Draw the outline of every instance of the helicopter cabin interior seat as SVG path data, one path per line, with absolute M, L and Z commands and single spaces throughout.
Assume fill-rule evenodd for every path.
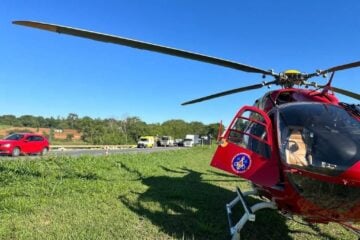
M 288 164 L 293 165 L 304 166 L 308 166 L 307 155 L 307 149 L 306 144 L 303 138 L 300 130 L 293 130 L 290 134 L 290 135 L 287 142 L 286 151 L 286 159 Z

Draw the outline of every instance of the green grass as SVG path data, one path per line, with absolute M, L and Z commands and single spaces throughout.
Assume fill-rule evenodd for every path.
M 184 150 L 147 154 L 129 154 L 98 157 L 85 156 L 77 158 L 67 157 L 49 157 L 32 160 L 26 158 L 15 160 L 4 158 L 0 161 L 0 239 L 229 239 L 228 226 L 224 205 L 233 199 L 235 185 L 245 189 L 249 187 L 247 182 L 211 168 L 209 164 L 214 148 L 194 148 Z M 354 235 L 336 224 L 320 225 L 303 225 L 285 219 L 275 211 L 265 210 L 258 213 L 256 222 L 247 224 L 243 231 L 242 239 L 357 239 Z

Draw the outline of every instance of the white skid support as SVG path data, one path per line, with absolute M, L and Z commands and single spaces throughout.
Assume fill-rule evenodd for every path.
M 262 202 L 252 205 L 254 206 L 249 207 L 245 199 L 246 196 L 252 195 L 256 195 L 257 191 L 255 190 L 249 191 L 242 193 L 240 189 L 238 187 L 237 190 L 237 195 L 230 203 L 226 204 L 226 208 L 230 229 L 230 233 L 232 236 L 232 240 L 239 240 L 240 238 L 240 232 L 243 227 L 246 223 L 248 221 L 255 221 L 255 212 L 259 210 L 268 208 L 269 209 L 277 209 L 276 204 L 273 202 Z M 233 227 L 231 218 L 232 212 L 231 208 L 232 209 L 237 203 L 241 202 L 245 212 L 244 214 L 237 223 L 236 223 Z

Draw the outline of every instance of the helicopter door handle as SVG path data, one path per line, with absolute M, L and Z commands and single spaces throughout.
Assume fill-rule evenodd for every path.
M 289 173 L 299 173 L 300 171 L 300 173 L 302 172 L 297 169 L 286 169 L 288 170 L 284 170 L 284 172 Z

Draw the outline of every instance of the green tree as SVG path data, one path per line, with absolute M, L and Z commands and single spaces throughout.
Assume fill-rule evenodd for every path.
M 186 134 L 190 133 L 189 130 L 190 132 L 189 124 L 182 120 L 177 120 L 179 119 L 175 120 L 171 120 L 167 121 L 162 124 L 162 134 L 160 135 L 169 135 L 174 137 L 175 138 L 184 138 Z
M 12 115 L 4 115 L 0 117 L 0 124 L 6 125 L 17 126 L 22 126 L 19 123 L 19 122 L 16 116 Z
M 49 135 L 49 141 L 53 141 L 55 139 L 54 136 L 54 129 L 52 128 L 50 128 Z
M 190 132 L 189 133 L 200 135 L 205 135 L 207 134 L 207 130 L 204 124 L 200 122 L 196 121 L 192 121 L 194 122 L 190 122 L 189 127 Z
M 211 123 L 213 124 L 208 124 L 206 127 L 207 135 L 209 135 L 213 138 L 216 139 L 220 133 L 221 135 L 225 129 L 224 125 L 219 123 Z M 219 134 L 219 130 L 221 130 L 220 132 Z
M 146 129 L 146 135 L 153 136 L 158 136 L 162 135 L 161 126 L 161 124 L 159 123 L 154 123 L 150 124 L 147 124 Z
M 39 126 L 38 122 L 36 118 L 30 115 L 24 115 L 19 118 L 19 123 L 20 121 L 21 126 L 26 127 L 35 127 Z
M 142 121 L 141 120 L 139 117 L 128 117 L 126 123 L 127 121 L 127 134 L 129 143 L 136 143 L 138 139 L 140 136 L 145 134 L 146 132 L 146 123 Z
M 0 124 L 21 127 L 29 127 L 38 128 L 43 127 L 52 129 L 49 134 L 50 139 L 54 139 L 54 129 L 58 128 L 62 129 L 69 128 L 76 129 L 82 136 L 82 140 L 89 143 L 98 144 L 135 144 L 139 136 L 144 135 L 156 136 L 169 135 L 175 138 L 184 138 L 186 134 L 211 135 L 216 138 L 218 131 L 218 124 L 214 123 L 214 124 L 205 125 L 197 120 L 189 123 L 179 119 L 174 119 L 163 122 L 162 124 L 158 123 L 147 124 L 138 117 L 127 117 L 121 120 L 117 120 L 113 118 L 103 119 L 93 119 L 87 116 L 81 118 L 75 113 L 69 113 L 66 118 L 59 117 L 55 118 L 54 117 L 46 118 L 40 116 L 36 117 L 31 115 L 24 115 L 20 117 L 17 117 L 13 115 L 6 115 L 0 116 Z M 74 138 L 69 135 L 68 134 L 67 139 Z
M 78 128 L 77 127 L 77 123 L 79 118 L 77 114 L 73 113 L 69 113 L 66 119 L 67 124 L 69 128 L 74 129 Z
M 72 140 L 74 136 L 72 133 L 68 133 L 66 136 L 66 140 L 71 141 L 72 141 Z

